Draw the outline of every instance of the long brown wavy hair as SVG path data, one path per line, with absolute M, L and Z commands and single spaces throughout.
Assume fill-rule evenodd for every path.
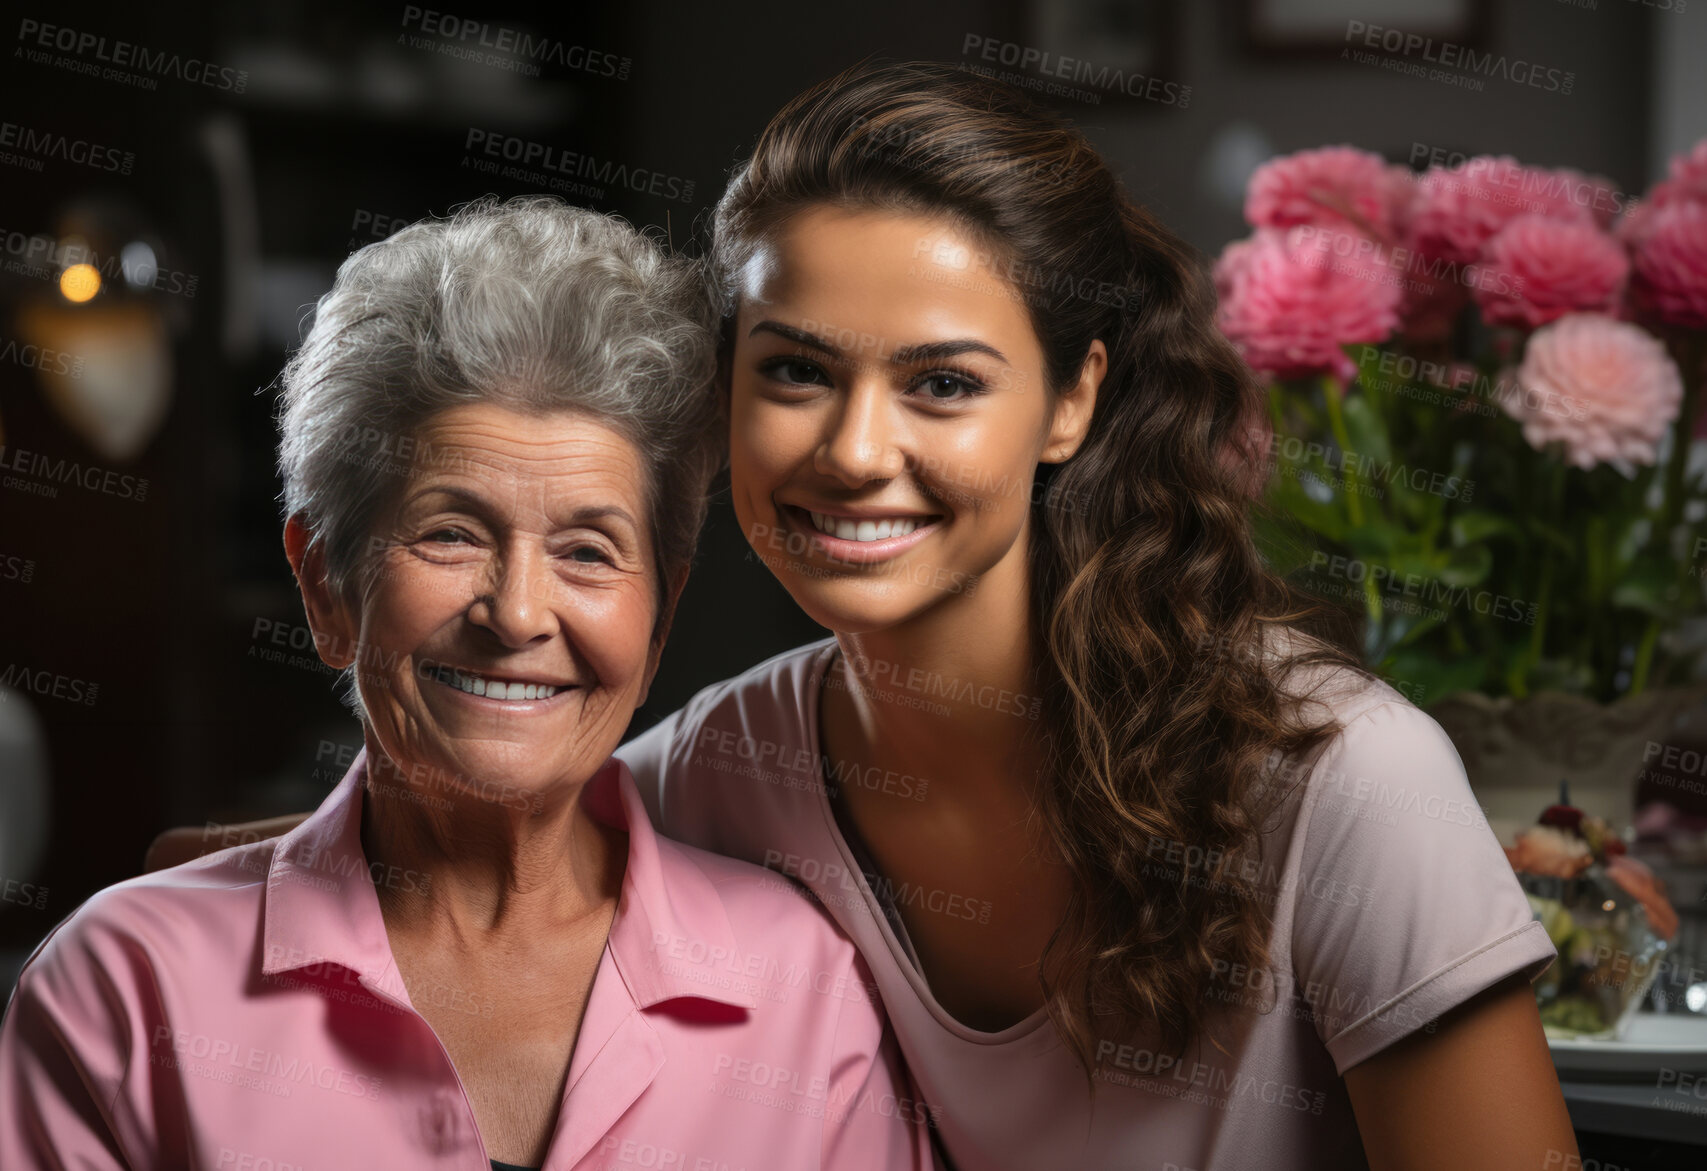
M 948 217 L 991 249 L 1025 301 L 1044 352 L 1050 394 L 1075 382 L 1093 339 L 1104 339 L 1110 360 L 1083 446 L 1064 464 L 1039 466 L 1030 551 L 1033 642 L 1044 701 L 1048 770 L 1040 812 L 1074 882 L 1068 910 L 1041 957 L 1041 981 L 1054 1023 L 1090 1074 L 1100 1037 L 1152 1035 L 1176 1052 L 1212 1030 L 1214 976 L 1234 965 L 1265 969 L 1274 893 L 1262 880 L 1258 836 L 1289 790 L 1271 781 L 1274 761 L 1299 759 L 1339 730 L 1335 721 L 1310 723 L 1286 683 L 1292 670 L 1312 664 L 1359 670 L 1352 618 L 1297 591 L 1266 566 L 1252 537 L 1251 499 L 1268 468 L 1264 389 L 1214 323 L 1214 291 L 1195 252 L 1130 198 L 1079 130 L 1016 89 L 940 63 L 866 64 L 812 87 L 775 115 L 713 212 L 710 259 L 727 326 L 736 308 L 734 277 L 756 246 L 802 209 L 824 204 Z M 1169 853 L 1200 863 L 1162 869 L 1148 863 Z M 1304 639 L 1265 637 L 1291 629 Z

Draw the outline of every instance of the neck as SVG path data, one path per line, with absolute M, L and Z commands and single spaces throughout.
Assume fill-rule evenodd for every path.
M 953 797 L 961 788 L 986 795 L 992 778 L 1012 784 L 1018 794 L 1030 797 L 1042 765 L 1040 691 L 1032 648 L 1028 572 L 1023 544 L 979 580 L 976 590 L 929 610 L 908 622 L 869 633 L 836 633 L 841 654 L 825 684 L 842 692 L 836 699 L 850 715 L 859 742 L 847 747 L 872 763 L 905 761 L 905 771 L 929 781 L 931 794 Z
M 389 932 L 428 932 L 443 940 L 489 940 L 495 936 L 530 937 L 598 913 L 618 896 L 626 858 L 626 835 L 594 819 L 581 802 L 584 783 L 564 784 L 536 795 L 510 792 L 508 801 L 487 800 L 464 785 L 426 790 L 388 760 L 369 737 L 369 773 L 363 796 L 362 845 L 375 877 L 378 898 Z

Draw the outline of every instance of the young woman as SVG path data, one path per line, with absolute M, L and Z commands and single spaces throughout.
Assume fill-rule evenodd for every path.
M 1246 497 L 1261 390 L 1212 323 L 1213 297 L 1190 250 L 1129 199 L 1084 137 L 1016 92 L 943 65 L 858 68 L 810 90 L 777 114 L 715 211 L 712 261 L 724 302 L 723 392 L 729 419 L 733 505 L 750 542 L 802 607 L 835 634 L 715 686 L 620 751 L 664 833 L 796 875 L 816 892 L 865 954 L 946 1154 L 956 1168 L 1485 1168 L 1566 1165 L 1575 1146 L 1527 981 L 1554 956 L 1471 796 L 1460 761 L 1436 723 L 1357 666 L 1353 654 L 1299 628 L 1306 612 L 1262 564 L 1250 537 Z

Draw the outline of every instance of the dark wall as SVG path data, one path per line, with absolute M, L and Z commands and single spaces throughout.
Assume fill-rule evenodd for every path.
M 0 570 L 0 668 L 31 673 L 6 703 L 28 703 L 46 735 L 52 818 L 43 864 L 26 878 L 49 891 L 42 909 L 0 900 L 0 947 L 27 948 L 93 890 L 137 872 L 145 844 L 164 826 L 308 809 L 335 783 L 360 736 L 314 659 L 280 543 L 270 385 L 311 306 L 350 249 L 479 194 L 551 190 L 552 174 L 493 174 L 479 146 L 497 135 L 661 174 L 658 194 L 609 183 L 564 194 L 691 242 L 729 171 L 772 111 L 804 86 L 870 54 L 965 61 L 968 37 L 1058 47 L 1073 26 L 1018 3 L 645 4 L 456 6 L 455 14 L 549 39 L 566 59 L 541 65 L 538 75 L 449 55 L 456 38 L 426 33 L 406 5 L 319 3 L 47 6 L 12 20 L 0 120 L 131 154 L 123 173 L 59 158 L 5 165 L 0 230 L 57 239 L 73 210 L 114 246 L 146 236 L 179 285 L 115 298 L 116 311 L 165 334 L 173 399 L 155 437 L 134 459 L 106 456 L 51 406 L 44 372 L 16 358 L 0 363 L 0 423 L 9 460 L 23 452 L 93 471 L 100 488 L 58 482 L 51 467 L 0 484 L 0 555 L 31 562 L 28 581 Z M 1645 186 L 1645 47 L 1651 19 L 1639 5 L 1601 4 L 1599 12 L 1529 0 L 1492 6 L 1490 41 L 1573 69 L 1580 81 L 1568 99 L 1501 84 L 1476 95 L 1337 61 L 1252 58 L 1238 44 L 1239 5 L 1182 3 L 1133 26 L 1161 45 L 1150 71 L 1191 89 L 1187 102 L 1108 93 L 1060 102 L 1107 152 L 1133 190 L 1203 249 L 1245 231 L 1209 167 L 1232 127 L 1281 151 L 1344 140 L 1403 158 L 1416 142 L 1604 171 L 1630 190 Z M 742 543 L 720 495 L 644 725 L 701 687 L 822 632 L 803 617 Z M 160 75 L 154 87 L 82 72 L 96 52 L 22 56 L 30 19 L 242 71 L 243 90 Z M 0 337 L 21 338 L 34 309 L 57 304 L 53 277 L 9 268 L 0 275 Z M 624 77 L 567 63 L 576 48 L 627 61 Z

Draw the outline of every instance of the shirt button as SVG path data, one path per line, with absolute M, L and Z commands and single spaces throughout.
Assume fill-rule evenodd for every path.
M 426 1148 L 434 1154 L 442 1154 L 455 1149 L 462 1144 L 461 1112 L 456 1101 L 456 1096 L 447 1090 L 438 1090 L 432 1094 L 430 1100 L 421 1107 L 422 1136 Z

